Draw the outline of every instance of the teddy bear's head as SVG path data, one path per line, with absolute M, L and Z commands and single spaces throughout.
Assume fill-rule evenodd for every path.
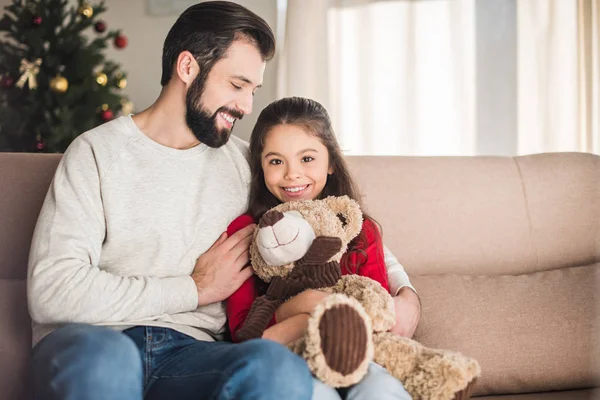
M 265 213 L 259 222 L 250 247 L 250 254 L 253 268 L 258 277 L 264 281 L 269 282 L 273 277 L 278 276 L 285 277 L 294 267 L 294 263 L 303 257 L 317 236 L 338 237 L 342 243 L 341 250 L 328 260 L 340 262 L 342 255 L 346 252 L 349 242 L 359 234 L 362 228 L 362 213 L 357 202 L 346 196 L 332 197 L 320 200 L 307 200 L 284 203 L 277 206 Z

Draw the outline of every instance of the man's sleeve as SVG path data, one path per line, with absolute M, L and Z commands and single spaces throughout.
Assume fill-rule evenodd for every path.
M 101 179 L 93 150 L 87 141 L 78 138 L 71 145 L 61 160 L 40 212 L 30 250 L 27 287 L 29 309 L 33 320 L 39 323 L 63 323 L 67 322 L 90 323 L 131 321 L 160 315 L 191 311 L 197 308 L 197 289 L 190 275 L 166 278 L 121 276 L 112 274 L 99 268 L 102 244 L 105 238 L 105 219 L 100 187 Z

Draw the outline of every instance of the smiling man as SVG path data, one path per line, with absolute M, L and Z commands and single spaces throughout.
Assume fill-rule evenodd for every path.
M 229 237 L 223 233 L 230 221 L 245 211 L 250 175 L 246 158 L 247 144 L 230 134 L 236 121 L 252 111 L 253 95 L 262 83 L 265 63 L 273 57 L 275 44 L 273 33 L 263 19 L 237 4 L 226 2 L 204 2 L 186 9 L 171 29 L 164 43 L 163 58 L 162 91 L 153 105 L 135 116 L 124 116 L 78 136 L 63 156 L 41 211 L 32 243 L 28 275 L 28 300 L 34 327 L 33 371 L 35 396 L 39 399 L 311 399 L 312 380 L 305 362 L 277 343 L 259 339 L 238 345 L 220 341 L 224 332 L 225 316 L 223 301 L 252 274 L 247 265 L 252 226 Z

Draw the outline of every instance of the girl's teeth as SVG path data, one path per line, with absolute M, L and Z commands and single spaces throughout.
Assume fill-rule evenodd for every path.
M 297 192 L 305 189 L 308 186 L 302 186 L 304 187 L 289 188 L 285 188 L 283 189 L 289 192 Z

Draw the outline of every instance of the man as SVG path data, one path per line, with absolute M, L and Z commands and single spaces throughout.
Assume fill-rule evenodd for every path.
M 34 325 L 33 369 L 36 398 L 41 399 L 310 399 L 312 392 L 312 378 L 304 361 L 273 341 L 257 340 L 238 345 L 219 341 L 226 320 L 222 302 L 250 276 L 247 251 L 253 226 L 229 237 L 222 233 L 230 221 L 245 211 L 250 171 L 245 156 L 246 144 L 229 136 L 236 120 L 251 112 L 254 92 L 261 86 L 265 64 L 274 55 L 274 34 L 264 20 L 243 7 L 230 2 L 205 2 L 186 9 L 173 26 L 164 41 L 162 91 L 153 106 L 133 117 L 122 117 L 79 136 L 66 151 L 44 202 L 32 243 L 28 275 L 28 301 Z

